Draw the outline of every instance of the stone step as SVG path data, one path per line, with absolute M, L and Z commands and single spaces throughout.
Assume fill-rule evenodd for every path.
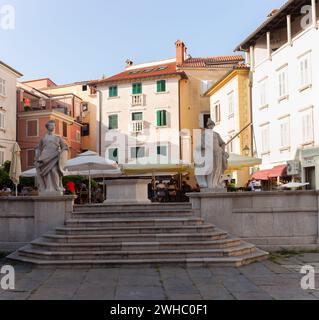
M 15 261 L 32 264 L 39 267 L 50 268 L 54 267 L 57 268 L 85 268 L 96 267 L 100 268 L 105 267 L 137 267 L 141 266 L 146 267 L 153 267 L 162 265 L 167 266 L 202 267 L 240 267 L 254 262 L 266 260 L 269 255 L 265 252 L 257 249 L 253 252 L 237 257 L 231 257 L 197 258 L 181 258 L 159 259 L 141 259 L 135 260 L 131 259 L 113 260 L 88 260 L 90 259 L 82 260 L 43 260 L 20 256 L 18 252 L 11 254 L 8 258 Z
M 165 210 L 159 211 L 143 211 L 145 212 L 137 211 L 122 211 L 124 212 L 116 211 L 112 212 L 94 211 L 89 211 L 73 212 L 72 218 L 77 219 L 103 219 L 126 218 L 163 218 L 168 217 L 166 218 L 187 217 L 193 217 L 192 211 L 188 211 L 182 210 L 183 211 Z
M 186 258 L 217 257 L 229 257 L 245 255 L 253 252 L 256 250 L 255 246 L 243 242 L 241 245 L 232 248 L 224 249 L 203 249 L 181 250 L 166 250 L 158 251 L 160 250 L 150 251 L 100 251 L 66 252 L 55 252 L 39 250 L 35 249 L 30 246 L 28 246 L 19 250 L 19 255 L 26 257 L 39 259 L 42 260 L 79 260 L 77 261 L 86 260 L 123 260 L 156 259 L 163 258 L 161 259 L 177 258 L 179 259 Z
M 88 228 L 95 227 L 121 227 L 132 226 L 136 227 L 151 226 L 179 226 L 202 225 L 204 222 L 204 220 L 200 218 L 188 217 L 181 217 L 179 218 L 122 218 L 117 218 L 102 219 L 104 218 L 96 219 L 71 219 L 66 221 L 65 225 L 68 227 L 84 227 Z
M 172 234 L 174 233 L 166 234 L 118 234 L 96 235 L 58 235 L 53 233 L 42 236 L 46 241 L 66 243 L 92 243 L 101 242 L 105 243 L 124 242 L 167 242 L 174 241 L 179 242 L 208 241 L 226 239 L 228 236 L 227 232 L 215 229 L 215 231 L 208 233 L 182 233 Z
M 56 228 L 56 234 L 61 235 L 110 235 L 125 234 L 123 235 L 132 234 L 167 234 L 171 233 L 175 234 L 182 233 L 206 233 L 214 231 L 215 226 L 208 224 L 203 225 L 187 226 L 172 226 L 142 227 L 104 227 L 78 228 L 64 227 Z
M 169 250 L 196 249 L 220 249 L 233 247 L 241 244 L 241 239 L 226 239 L 210 241 L 180 242 L 134 242 L 102 243 L 61 243 L 47 242 L 43 239 L 32 241 L 31 246 L 35 249 L 54 252 L 58 251 L 60 252 L 71 251 L 75 252 L 82 251 L 136 251 Z
M 192 208 L 190 203 L 156 203 L 152 204 L 147 204 L 149 205 L 139 204 L 128 205 L 124 204 L 106 205 L 80 205 L 82 206 L 74 205 L 74 212 L 106 212 L 104 213 L 111 212 L 152 212 L 171 211 L 169 212 L 177 211 L 175 212 L 182 211 L 186 211 L 191 212 Z

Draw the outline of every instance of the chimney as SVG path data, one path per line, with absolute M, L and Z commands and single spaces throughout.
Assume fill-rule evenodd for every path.
M 274 9 L 266 16 L 269 18 L 275 15 L 279 10 L 278 9 Z
M 127 68 L 132 66 L 134 64 L 133 61 L 132 61 L 129 59 L 127 59 L 125 63 L 126 63 L 126 66 Z
M 186 55 L 186 51 L 187 49 L 183 41 L 178 40 L 175 44 L 176 46 L 176 64 L 178 65 L 182 65 L 184 63 Z

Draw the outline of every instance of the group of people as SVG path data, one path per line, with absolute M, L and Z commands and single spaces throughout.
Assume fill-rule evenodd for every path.
M 157 181 L 154 177 L 151 182 L 148 186 L 148 198 L 153 202 L 185 202 L 190 201 L 186 194 L 193 192 L 200 192 L 198 184 L 194 189 L 189 185 L 188 180 L 184 180 L 180 188 L 178 186 L 178 182 L 173 178 L 170 179 L 170 181 L 165 181 L 161 179 Z
M 77 186 L 73 181 L 70 181 L 66 183 L 65 188 L 65 193 L 68 195 L 77 195 L 78 197 L 76 201 L 79 204 L 84 204 L 89 202 L 89 190 L 87 186 L 84 182 Z M 92 187 L 91 198 L 91 202 L 94 203 L 103 203 L 104 199 L 103 191 L 101 187 L 98 185 L 99 186 L 94 186 Z

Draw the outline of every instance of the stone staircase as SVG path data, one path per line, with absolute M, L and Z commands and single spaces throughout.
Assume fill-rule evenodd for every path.
M 46 234 L 9 256 L 9 259 L 44 267 L 105 267 L 149 265 L 218 266 L 232 266 L 237 267 L 266 259 L 268 254 L 252 245 L 235 238 L 230 237 L 227 232 L 223 231 L 193 215 L 190 204 L 153 204 L 151 205 L 126 205 L 76 206 L 70 220 L 66 221 L 64 226 L 56 228 L 54 232 Z

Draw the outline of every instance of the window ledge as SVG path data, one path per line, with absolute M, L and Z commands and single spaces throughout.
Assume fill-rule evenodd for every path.
M 259 110 L 261 111 L 269 108 L 269 104 L 267 104 L 265 105 L 260 107 Z
M 262 152 L 261 155 L 262 156 L 269 156 L 270 155 L 270 151 L 266 152 Z
M 284 95 L 286 96 L 283 96 L 278 99 L 278 103 L 283 102 L 281 101 L 288 100 L 289 99 L 289 95 Z
M 168 94 L 171 92 L 167 91 L 163 91 L 165 92 L 155 92 L 156 95 Z
M 313 146 L 314 145 L 314 141 L 308 141 L 310 142 L 305 142 L 301 144 L 301 147 Z
M 289 151 L 291 150 L 291 147 L 289 146 L 285 147 L 283 147 L 279 149 L 280 152 Z
M 156 126 L 156 129 L 165 129 L 170 127 L 167 125 L 163 126 Z
M 228 118 L 229 119 L 233 119 L 235 115 L 234 113 L 233 113 L 229 115 Z
M 309 84 L 305 85 L 299 88 L 299 91 L 300 93 L 308 89 L 312 88 L 312 84 Z
M 6 129 L 2 128 L 0 128 L 0 132 L 6 133 Z
M 7 95 L 0 94 L 0 97 L 3 98 L 7 98 Z
M 111 100 L 120 99 L 120 96 L 116 96 L 118 97 L 109 97 L 106 99 Z

